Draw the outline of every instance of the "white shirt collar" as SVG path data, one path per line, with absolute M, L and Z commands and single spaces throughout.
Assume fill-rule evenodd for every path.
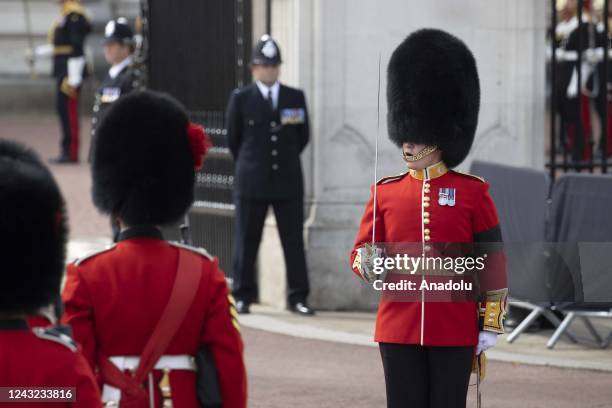
M 276 108 L 278 107 L 279 91 L 280 88 L 280 84 L 277 80 L 272 86 L 269 87 L 261 82 L 256 80 L 256 84 L 258 88 L 264 99 L 267 99 L 269 91 L 272 91 L 272 98 L 275 109 Z
M 124 68 L 132 63 L 132 58 L 133 57 L 129 56 L 128 57 L 124 59 L 124 60 L 117 64 L 114 64 L 109 70 L 109 76 L 114 79 L 118 76 L 118 75 Z

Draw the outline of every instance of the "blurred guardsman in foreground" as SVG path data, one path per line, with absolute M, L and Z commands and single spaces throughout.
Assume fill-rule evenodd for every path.
M 60 155 L 50 161 L 54 163 L 75 163 L 79 161 L 79 127 L 78 104 L 79 94 L 83 80 L 87 73 L 84 49 L 86 38 L 91 30 L 91 25 L 84 8 L 77 0 L 56 0 L 61 8 L 60 14 L 49 31 L 48 45 L 37 47 L 32 54 L 28 53 L 27 58 L 33 62 L 38 57 L 53 57 L 53 75 L 56 80 L 56 104 L 61 126 L 62 137 L 60 145 Z
M 388 126 L 390 139 L 401 148 L 409 169 L 405 174 L 382 179 L 374 186 L 375 192 L 366 207 L 351 258 L 354 272 L 368 281 L 374 281 L 373 266 L 378 253 L 377 245 L 411 244 L 418 249 L 417 257 L 440 257 L 435 249 L 458 243 L 486 243 L 494 248 L 499 246 L 501 235 L 496 209 L 488 191 L 488 184 L 480 178 L 451 170 L 465 159 L 471 147 L 477 126 L 480 98 L 480 88 L 476 62 L 471 52 L 461 40 L 441 30 L 425 29 L 413 33 L 396 48 L 388 65 Z M 415 299 L 408 301 L 383 295 L 378 311 L 375 338 L 379 343 L 385 374 L 388 408 L 465 408 L 469 379 L 475 356 L 495 345 L 498 333 L 502 333 L 507 287 L 504 254 L 498 251 L 488 253 L 487 264 L 476 293 L 481 301 L 437 301 L 437 295 L 423 288 L 414 292 Z M 420 283 L 426 278 L 419 274 L 413 277 Z
M 159 228 L 182 218 L 192 203 L 196 168 L 200 168 L 208 145 L 203 129 L 189 122 L 185 109 L 174 99 L 164 94 L 135 91 L 113 103 L 99 127 L 92 159 L 93 201 L 99 210 L 117 219 L 122 229 L 117 244 L 106 250 L 81 259 L 70 265 L 63 295 L 65 306 L 64 321 L 73 327 L 75 339 L 81 344 L 86 358 L 100 374 L 103 400 L 126 406 L 160 406 L 171 403 L 174 408 L 199 407 L 203 396 L 225 408 L 246 408 L 246 375 L 243 360 L 243 346 L 234 308 L 225 277 L 216 260 L 205 251 L 165 241 Z
M 118 18 L 107 23 L 104 34 L 105 39 L 104 48 L 104 54 L 107 63 L 111 65 L 108 72 L 97 91 L 95 97 L 95 101 L 93 109 L 90 152 L 89 156 L 91 160 L 91 146 L 95 145 L 95 140 L 97 128 L 109 107 L 120 97 L 128 93 L 139 86 L 134 70 L 132 68 L 133 61 L 132 56 L 135 47 L 134 34 L 132 29 L 125 18 Z
M 309 287 L 303 240 L 303 180 L 300 155 L 309 141 L 309 122 L 304 92 L 278 83 L 279 68 L 282 61 L 279 46 L 270 36 L 264 35 L 255 46 L 252 57 L 251 70 L 255 83 L 232 92 L 226 114 L 228 144 L 235 162 L 234 200 L 236 207 L 236 232 L 233 259 L 233 293 L 236 299 L 239 313 L 249 313 L 249 307 L 258 295 L 254 268 L 268 207 L 273 207 L 285 258 L 288 286 L 288 304 L 291 311 L 304 315 L 310 315 L 314 312 L 306 303 Z
M 70 336 L 52 327 L 44 328 L 30 328 L 26 320 L 26 315 L 37 314 L 40 308 L 45 308 L 57 298 L 64 269 L 65 251 L 67 236 L 67 224 L 63 198 L 51 174 L 31 150 L 17 143 L 0 140 L 0 242 L 3 249 L 0 255 L 1 268 L 0 319 L 0 380 L 1 387 L 66 387 L 75 388 L 76 401 L 50 405 L 70 407 L 100 407 L 100 394 L 91 369 Z M 3 394 L 1 400 L 9 396 Z

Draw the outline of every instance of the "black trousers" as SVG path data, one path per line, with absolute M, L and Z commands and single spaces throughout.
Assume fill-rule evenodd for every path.
M 380 343 L 380 350 L 384 369 L 387 399 L 387 408 L 465 408 L 474 351 L 475 347 L 423 347 L 419 345 Z
M 233 287 L 232 292 L 235 298 L 250 303 L 256 299 L 258 290 L 255 278 L 255 263 L 261 239 L 266 214 L 269 206 L 273 207 L 284 254 L 287 274 L 289 305 L 305 301 L 309 291 L 309 286 L 304 249 L 303 234 L 303 199 L 271 200 L 255 200 L 243 197 L 236 197 L 234 201 L 236 205 L 236 222 L 235 241 L 233 257 Z
M 70 97 L 64 93 L 61 89 L 62 80 L 58 80 L 56 90 L 56 108 L 60 121 L 62 136 L 60 147 L 60 155 L 68 157 L 72 160 L 78 160 L 79 150 L 79 128 L 78 105 L 78 89 L 75 97 Z

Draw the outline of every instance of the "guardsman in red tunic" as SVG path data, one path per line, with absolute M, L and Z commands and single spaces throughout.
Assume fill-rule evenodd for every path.
M 465 407 L 469 379 L 475 355 L 494 345 L 498 334 L 504 332 L 502 324 L 507 288 L 504 254 L 495 243 L 501 242 L 501 234 L 494 204 L 488 192 L 488 184 L 480 178 L 450 170 L 465 159 L 471 147 L 477 125 L 479 106 L 479 82 L 475 60 L 464 42 L 440 30 L 426 29 L 412 33 L 395 51 L 388 66 L 388 127 L 391 140 L 401 148 L 410 171 L 398 176 L 385 178 L 373 186 L 373 194 L 366 208 L 351 257 L 351 264 L 355 273 L 376 285 L 383 284 L 375 272 L 378 258 L 392 257 L 393 248 L 404 247 L 405 254 L 432 259 L 440 255 L 440 248 L 477 247 L 486 258 L 486 265 L 478 275 L 477 299 L 461 297 L 458 301 L 452 301 L 432 289 L 419 285 L 424 281 L 439 282 L 440 276 L 402 275 L 416 284 L 416 290 L 397 294 L 388 289 L 383 294 L 379 307 L 376 325 L 375 341 L 379 342 L 385 374 L 388 408 L 448 408 Z M 384 283 L 398 283 L 397 276 L 389 273 Z M 455 296 L 447 289 L 446 295 Z
M 199 407 L 203 391 L 208 401 L 220 402 L 224 408 L 246 408 L 246 374 L 243 358 L 243 346 L 233 304 L 225 278 L 215 259 L 202 250 L 165 241 L 158 227 L 175 222 L 183 216 L 193 201 L 194 169 L 201 166 L 206 147 L 205 135 L 201 127 L 191 124 L 183 107 L 170 96 L 152 92 L 133 92 L 119 99 L 108 111 L 99 127 L 92 158 L 93 198 L 98 209 L 116 218 L 122 229 L 117 244 L 105 251 L 83 258 L 68 266 L 68 276 L 63 293 L 65 305 L 65 322 L 73 327 L 75 338 L 82 346 L 88 362 L 99 371 L 103 400 L 123 406 L 148 406 Z
M 40 308 L 45 308 L 58 297 L 63 273 L 67 230 L 63 198 L 51 174 L 36 155 L 29 149 L 17 143 L 0 140 L 0 226 L 2 251 L 0 255 L 1 270 L 0 317 L 0 387 L 14 387 L 12 397 L 17 398 L 17 388 L 39 387 L 38 396 L 44 396 L 52 387 L 73 388 L 75 402 L 59 402 L 50 406 L 88 408 L 101 406 L 99 390 L 91 370 L 85 359 L 69 336 L 56 327 L 30 328 L 25 316 L 37 313 Z M 50 401 L 15 399 L 15 403 L 10 403 L 9 389 L 0 392 L 0 406 L 41 407 L 49 406 Z M 64 396 L 69 400 L 68 390 L 64 390 Z

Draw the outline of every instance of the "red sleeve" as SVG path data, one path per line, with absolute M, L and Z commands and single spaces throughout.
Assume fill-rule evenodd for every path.
M 372 194 L 367 204 L 361 220 L 360 227 L 350 258 L 351 269 L 361 278 L 360 272 L 352 267 L 357 253 L 357 249 L 361 247 L 363 244 L 372 242 L 372 233 L 374 222 L 376 223 L 375 238 L 375 242 L 384 242 L 385 230 L 384 221 L 380 211 L 380 207 L 377 203 L 375 222 L 373 217 L 374 211 L 374 196 L 373 191 L 374 187 L 371 188 Z
M 488 184 L 484 183 L 479 201 L 475 207 L 474 220 L 474 240 L 478 249 L 478 255 L 486 254 L 485 268 L 479 272 L 479 281 L 481 297 L 479 316 L 480 316 L 480 329 L 498 333 L 504 333 L 503 320 L 505 315 L 508 283 L 506 265 L 506 257 L 503 249 L 502 236 L 496 209 L 493 201 L 488 191 Z
M 485 273 L 479 274 L 481 292 L 485 293 L 489 291 L 507 288 L 508 284 L 507 282 L 506 259 L 503 249 L 501 230 L 495 205 L 488 191 L 489 187 L 488 183 L 483 183 L 482 193 L 477 204 L 473 219 L 474 242 L 480 243 L 481 251 L 487 254 Z
M 101 407 L 102 405 L 100 392 L 88 363 L 82 355 L 77 351 L 75 368 L 76 376 L 76 401 L 71 405 L 76 408 L 81 408 Z
M 73 264 L 69 264 L 67 268 L 67 276 L 65 285 L 63 290 L 62 297 L 65 307 L 64 314 L 62 318 L 62 322 L 72 327 L 74 340 L 81 346 L 84 356 L 93 370 L 95 368 L 96 342 L 95 336 L 93 316 L 93 307 L 91 303 L 91 298 L 86 283 L 81 277 L 77 266 Z
M 475 234 L 480 234 L 485 233 L 499 226 L 499 221 L 495 205 L 489 193 L 489 187 L 488 183 L 480 183 L 481 189 L 479 200 L 475 206 L 476 210 L 473 217 L 473 230 Z M 501 242 L 501 237 L 498 238 Z
M 210 302 L 207 309 L 201 337 L 201 344 L 208 346 L 214 358 L 220 385 L 224 408 L 245 408 L 247 404 L 247 384 L 246 371 L 243 359 L 243 345 L 236 317 L 236 313 L 233 309 L 233 302 L 230 297 L 224 274 L 220 271 L 215 263 L 213 276 L 210 283 Z

